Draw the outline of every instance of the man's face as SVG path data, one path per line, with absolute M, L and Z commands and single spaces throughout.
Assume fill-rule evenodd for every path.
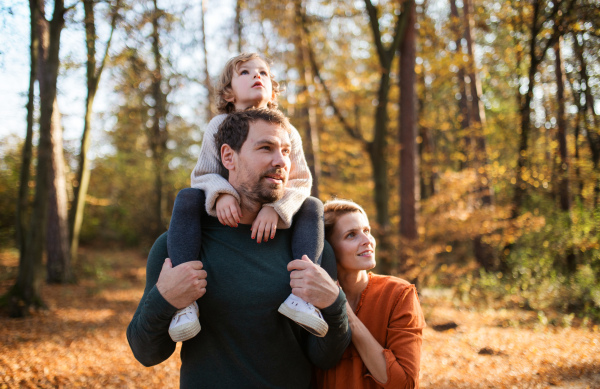
M 261 204 L 270 203 L 278 200 L 283 196 L 286 183 L 288 179 L 291 162 L 290 163 L 291 144 L 288 132 L 278 125 L 259 120 L 250 124 L 248 136 L 238 153 L 234 153 L 234 169 L 229 171 L 229 181 L 243 198 Z

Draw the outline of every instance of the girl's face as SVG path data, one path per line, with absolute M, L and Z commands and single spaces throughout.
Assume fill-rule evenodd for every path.
M 376 243 L 374 238 L 371 234 L 371 229 L 367 216 L 360 212 L 351 212 L 340 217 L 335 224 L 331 235 L 329 241 L 333 248 L 336 256 L 338 271 L 340 273 L 356 272 L 371 269 L 375 267 L 375 249 Z
M 240 111 L 250 107 L 260 108 L 267 107 L 267 105 L 274 97 L 270 75 L 269 67 L 264 61 L 259 58 L 255 58 L 238 65 L 237 70 L 234 72 L 231 83 L 233 97 L 227 100 L 235 105 L 236 111 Z

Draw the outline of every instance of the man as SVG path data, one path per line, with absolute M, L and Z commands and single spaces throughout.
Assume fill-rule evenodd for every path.
M 291 255 L 290 230 L 279 230 L 275 238 L 259 244 L 248 236 L 250 225 L 263 205 L 282 197 L 290 168 L 290 144 L 287 120 L 278 110 L 254 109 L 231 114 L 222 124 L 216 137 L 222 163 L 228 174 L 228 180 L 240 195 L 243 218 L 237 228 L 223 226 L 213 217 L 202 214 L 202 242 L 200 261 L 186 262 L 173 268 L 167 256 L 166 233 L 157 239 L 148 257 L 146 288 L 137 310 L 127 330 L 127 336 L 135 357 L 147 367 L 166 361 L 176 348 L 168 333 L 169 324 L 175 311 L 197 300 L 203 328 L 198 335 L 182 345 L 180 387 L 235 388 L 309 388 L 312 364 L 325 369 L 335 365 L 350 342 L 350 332 L 345 309 L 346 297 L 327 272 L 335 275 L 335 260 L 332 249 L 326 244 L 321 267 L 306 259 L 289 262 Z M 312 335 L 276 311 L 290 292 L 292 287 L 292 292 L 320 309 L 329 327 L 327 335 L 321 339 Z

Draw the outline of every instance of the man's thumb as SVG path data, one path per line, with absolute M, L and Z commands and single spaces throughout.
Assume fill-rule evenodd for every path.
M 170 269 L 173 267 L 170 258 L 166 258 L 163 265 L 163 268 L 166 267 Z

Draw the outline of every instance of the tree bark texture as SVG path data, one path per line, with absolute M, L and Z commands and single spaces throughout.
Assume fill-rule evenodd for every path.
M 44 307 L 40 292 L 43 274 L 43 265 L 42 258 L 46 234 L 49 191 L 49 171 L 52 160 L 52 119 L 56 94 L 56 83 L 58 75 L 60 34 L 64 25 L 64 4 L 62 0 L 55 0 L 52 22 L 48 23 L 44 17 L 44 3 L 37 0 L 31 0 L 30 8 L 39 10 L 37 24 L 39 43 L 38 79 L 40 86 L 40 131 L 36 177 L 36 191 L 32 218 L 27 235 L 27 241 L 25 253 L 20 260 L 17 280 L 10 293 L 9 302 L 12 316 L 21 316 L 27 314 L 29 307 Z
M 26 241 L 27 227 L 27 216 L 30 208 L 29 189 L 30 171 L 32 162 L 33 148 L 34 105 L 35 93 L 34 89 L 37 78 L 39 39 L 37 28 L 37 20 L 39 17 L 39 10 L 36 2 L 30 0 L 30 21 L 31 25 L 30 42 L 30 72 L 27 107 L 27 123 L 26 134 L 23 147 L 18 200 L 16 212 L 16 238 L 21 258 L 24 254 Z
M 319 137 L 317 125 L 316 108 L 314 99 L 308 87 L 313 84 L 313 77 L 309 63 L 309 56 L 307 42 L 308 37 L 305 32 L 308 29 L 302 24 L 306 22 L 306 14 L 302 0 L 295 0 L 294 5 L 296 9 L 295 16 L 295 23 L 297 27 L 297 33 L 295 36 L 296 58 L 297 67 L 300 77 L 298 82 L 299 86 L 297 94 L 298 98 L 297 104 L 298 108 L 297 112 L 296 119 L 300 124 L 303 135 L 305 156 L 313 179 L 311 191 L 311 195 L 318 198 L 321 169 L 319 154 Z
M 562 38 L 555 44 L 555 66 L 557 90 L 557 140 L 559 145 L 558 154 L 558 171 L 559 177 L 558 192 L 562 211 L 569 211 L 571 207 L 569 173 L 569 161 L 567 149 L 567 122 L 565 110 L 565 76 L 564 65 L 561 54 Z
M 150 142 L 154 167 L 154 172 L 155 176 L 154 187 L 155 206 L 154 213 L 155 217 L 154 228 L 157 236 L 165 227 L 163 216 L 166 210 L 166 199 L 163 195 L 164 163 L 164 155 L 166 147 L 167 135 L 166 110 L 166 97 L 162 90 L 163 77 L 162 60 L 160 52 L 160 35 L 159 30 L 160 28 L 159 21 L 163 11 L 158 8 L 157 0 L 154 0 L 154 9 L 152 17 L 152 50 L 154 61 L 154 65 L 152 85 L 152 96 L 154 100 L 154 110 L 152 127 L 150 130 Z
M 68 201 L 67 196 L 65 172 L 65 163 L 63 151 L 63 138 L 62 136 L 61 117 L 56 99 L 54 100 L 51 124 L 52 160 L 50 166 L 47 238 L 46 240 L 47 262 L 47 279 L 49 283 L 63 283 L 72 281 L 71 261 L 69 241 L 68 210 L 67 205 Z
M 406 0 L 404 10 L 408 15 L 406 29 L 400 51 L 400 142 L 401 146 L 400 151 L 400 236 L 411 241 L 418 239 L 417 222 L 417 210 L 419 198 L 417 145 L 416 140 L 416 98 L 415 89 L 416 77 L 415 72 L 416 50 L 416 31 L 415 27 L 416 13 L 414 2 Z

